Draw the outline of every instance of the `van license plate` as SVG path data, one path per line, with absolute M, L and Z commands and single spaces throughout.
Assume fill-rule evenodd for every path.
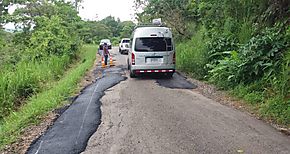
M 162 63 L 163 62 L 163 58 L 147 58 L 147 62 L 152 63 Z

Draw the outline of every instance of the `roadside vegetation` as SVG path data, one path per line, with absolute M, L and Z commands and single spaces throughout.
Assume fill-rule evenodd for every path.
M 111 17 L 113 16 L 109 16 L 99 21 L 87 21 L 85 26 L 83 30 L 82 36 L 85 43 L 90 44 L 96 44 L 100 43 L 98 41 L 102 39 L 110 39 L 113 45 L 118 45 L 120 40 L 123 38 L 129 38 L 135 26 L 135 24 L 131 21 L 125 21 L 121 22 L 119 18 Z
M 0 149 L 2 149 L 5 145 L 10 144 L 17 140 L 24 128 L 28 127 L 32 124 L 36 124 L 41 122 L 43 116 L 44 116 L 49 112 L 57 108 L 60 108 L 64 105 L 69 103 L 68 98 L 73 95 L 78 88 L 79 87 L 79 83 L 88 69 L 90 69 L 95 60 L 95 57 L 97 46 L 87 45 L 82 48 L 81 57 L 79 61 L 71 66 L 59 80 L 46 83 L 46 88 L 42 88 L 42 92 L 40 92 L 28 98 L 26 102 L 19 109 L 3 119 L 0 125 Z
M 286 0 L 279 0 L 275 1 L 267 0 L 193 0 L 135 0 L 136 8 L 144 8 L 144 11 L 138 13 L 138 18 L 139 22 L 149 22 L 154 18 L 161 18 L 175 33 L 177 56 L 177 67 L 181 70 L 191 74 L 193 77 L 213 83 L 222 89 L 230 91 L 233 95 L 244 100 L 251 106 L 257 110 L 257 113 L 264 118 L 290 127 L 290 41 L 289 10 L 290 6 L 290 2 Z

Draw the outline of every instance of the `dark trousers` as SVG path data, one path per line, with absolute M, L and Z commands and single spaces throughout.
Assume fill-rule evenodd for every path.
M 103 61 L 105 61 L 105 65 L 107 65 L 108 59 L 108 55 L 106 55 L 104 56 L 105 60 Z

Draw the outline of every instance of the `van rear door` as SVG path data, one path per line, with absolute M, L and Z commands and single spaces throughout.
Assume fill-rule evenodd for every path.
M 136 65 L 137 65 L 158 66 L 172 64 L 172 58 L 170 58 L 173 54 L 172 40 L 171 38 L 159 37 L 146 37 L 144 38 L 136 38 L 135 43 L 135 48 L 134 48 L 136 60 Z

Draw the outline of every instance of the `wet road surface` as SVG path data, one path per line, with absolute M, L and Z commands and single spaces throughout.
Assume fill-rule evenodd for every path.
M 127 55 L 119 55 L 115 47 L 113 52 L 116 65 L 117 66 L 105 69 L 96 68 L 96 74 L 101 73 L 102 78 L 98 79 L 95 83 L 84 89 L 82 93 L 69 108 L 61 116 L 50 129 L 31 146 L 28 153 L 92 153 L 90 154 L 116 153 L 197 153 L 290 153 L 290 138 L 277 131 L 269 125 L 252 117 L 247 114 L 222 105 L 199 94 L 193 91 L 196 86 L 177 73 L 170 79 L 165 79 L 157 77 L 146 77 L 133 79 L 129 78 L 126 80 L 128 73 L 125 69 Z

